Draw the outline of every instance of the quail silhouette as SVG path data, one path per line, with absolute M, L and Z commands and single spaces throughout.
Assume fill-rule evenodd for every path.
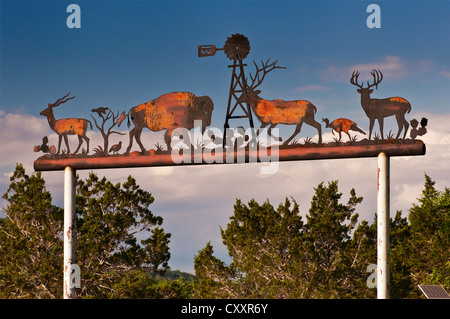
M 118 151 L 121 149 L 122 145 L 122 141 L 119 141 L 119 143 L 112 146 L 111 147 L 109 151 L 110 153 L 112 152 L 114 154 L 118 154 Z

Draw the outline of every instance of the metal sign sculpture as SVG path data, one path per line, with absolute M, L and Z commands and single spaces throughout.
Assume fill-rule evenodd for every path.
M 46 153 L 34 162 L 35 171 L 54 170 L 65 170 L 64 272 L 64 298 L 74 297 L 74 288 L 69 289 L 68 280 L 74 255 L 74 237 L 72 224 L 75 208 L 75 170 L 80 169 L 113 168 L 175 165 L 250 162 L 312 160 L 342 158 L 377 157 L 377 175 L 378 179 L 377 192 L 377 261 L 377 293 L 379 298 L 389 298 L 389 260 L 388 256 L 389 238 L 389 156 L 425 155 L 425 144 L 416 138 L 427 133 L 427 119 L 415 120 L 411 120 L 410 138 L 406 138 L 409 125 L 404 116 L 411 111 L 411 104 L 399 96 L 379 100 L 369 96 L 384 78 L 380 70 L 372 70 L 373 84 L 367 83 L 367 88 L 358 83 L 359 72 L 354 70 L 349 83 L 358 87 L 357 91 L 361 96 L 361 105 L 369 120 L 369 137 L 358 142 L 356 135 L 350 136 L 349 131 L 366 134 L 354 121 L 344 118 L 339 118 L 330 122 L 327 118 L 321 118 L 326 127 L 339 134 L 339 140 L 335 136 L 334 141 L 323 141 L 321 124 L 314 119 L 317 109 L 311 102 L 304 100 L 289 101 L 279 100 L 265 100 L 258 95 L 262 92 L 257 89 L 268 73 L 275 69 L 284 69 L 268 61 L 259 66 L 254 62 L 257 71 L 253 77 L 250 73 L 251 84 L 247 84 L 242 60 L 247 57 L 250 49 L 248 39 L 239 33 L 227 38 L 224 48 L 217 48 L 213 45 L 198 46 L 198 57 L 211 56 L 222 49 L 228 58 L 233 61 L 231 82 L 222 141 L 209 131 L 207 135 L 214 146 L 207 150 L 204 141 L 206 127 L 211 125 L 211 118 L 214 107 L 212 99 L 207 96 L 198 97 L 188 92 L 175 92 L 162 95 L 155 99 L 132 108 L 127 112 L 114 112 L 106 107 L 99 107 L 91 110 L 96 116 L 91 115 L 95 125 L 102 135 L 105 143 L 94 148 L 94 154 L 89 154 L 88 126 L 92 129 L 92 122 L 83 118 L 55 119 L 52 109 L 76 97 L 68 97 L 70 93 L 48 105 L 40 114 L 46 116 L 51 129 L 58 134 L 58 148 L 48 145 L 48 137 L 42 138 L 42 144 L 34 147 L 34 151 Z M 144 127 L 154 132 L 165 130 L 164 137 L 166 149 L 157 144 L 155 149 L 148 150 L 140 138 Z M 132 120 L 134 126 L 129 132 L 129 145 L 121 155 L 123 141 L 109 147 L 109 137 L 113 134 L 126 135 L 113 128 L 119 127 L 126 118 L 129 128 Z M 318 141 L 314 144 L 311 138 L 306 138 L 303 145 L 293 140 L 301 130 L 303 122 L 317 129 Z M 295 132 L 278 147 L 281 138 L 271 136 L 272 130 L 278 124 L 295 125 Z M 250 133 L 238 128 L 238 138 L 229 127 L 229 119 L 248 118 L 250 123 Z M 396 116 L 398 131 L 395 139 L 391 133 L 385 138 L 383 131 L 384 117 Z M 261 146 L 258 136 L 268 125 L 268 134 L 276 142 Z M 190 143 L 189 130 L 197 127 L 201 129 L 200 140 L 194 145 Z M 74 153 L 70 152 L 68 135 L 78 135 L 79 144 Z M 187 149 L 174 150 L 172 146 L 173 140 L 181 137 L 187 145 Z M 261 127 L 256 134 L 253 128 L 252 111 L 261 122 Z M 380 136 L 371 137 L 375 120 L 379 122 Z M 233 115 L 239 105 L 245 115 Z M 342 132 L 348 135 L 349 141 L 342 143 Z M 132 151 L 134 139 L 141 151 Z M 64 137 L 66 151 L 61 151 L 61 142 Z M 87 146 L 78 154 L 84 140 Z M 276 158 L 268 156 L 275 154 Z
M 278 161 L 363 157 L 373 157 L 384 151 L 388 156 L 425 155 L 425 144 L 416 138 L 426 133 L 427 119 L 422 119 L 420 123 L 415 119 L 411 119 L 411 130 L 407 139 L 409 125 L 404 116 L 411 111 L 411 104 L 402 97 L 393 97 L 382 99 L 372 98 L 373 88 L 377 89 L 383 78 L 382 72 L 376 69 L 371 72 L 373 79 L 371 84 L 368 80 L 366 88 L 359 80 L 359 71 L 354 71 L 350 78 L 350 83 L 358 87 L 357 91 L 361 96 L 361 105 L 369 120 L 368 138 L 357 141 L 357 135 L 350 136 L 350 131 L 366 134 L 364 130 L 353 121 L 346 118 L 339 118 L 332 121 L 322 117 L 325 127 L 338 134 L 333 141 L 322 141 L 322 125 L 315 118 L 317 109 L 311 102 L 304 100 L 285 101 L 280 99 L 266 100 L 260 97 L 261 92 L 259 88 L 268 73 L 276 69 L 286 69 L 269 60 L 258 65 L 254 60 L 255 74 L 249 73 L 249 83 L 245 77 L 243 60 L 247 57 L 250 51 L 250 45 L 246 36 L 237 33 L 228 37 L 223 48 L 218 48 L 213 45 L 198 45 L 198 57 L 214 56 L 218 51 L 223 51 L 228 58 L 233 61 L 231 82 L 224 125 L 223 139 L 217 138 L 217 133 L 204 134 L 211 121 L 214 104 L 209 96 L 197 96 L 189 92 L 175 92 L 164 94 L 157 98 L 133 107 L 128 111 L 114 111 L 107 107 L 92 108 L 91 120 L 80 118 L 55 119 L 53 109 L 75 98 L 69 93 L 50 104 L 40 114 L 46 117 L 51 129 L 58 134 L 58 147 L 48 145 L 48 137 L 44 137 L 41 145 L 35 146 L 34 151 L 41 151 L 46 154 L 35 161 L 35 170 L 57 170 L 69 166 L 79 169 L 173 165 L 184 164 L 229 163 L 229 153 L 234 152 L 234 159 L 239 151 L 243 151 L 245 162 L 253 161 L 261 162 L 268 158 L 260 155 L 262 151 L 267 155 L 276 151 Z M 173 134 L 180 129 L 190 130 L 200 127 L 201 135 L 194 146 L 187 137 L 185 141 L 189 148 L 179 151 L 186 159 L 180 162 L 179 157 L 174 157 L 172 146 L 174 139 L 179 138 L 180 134 Z M 249 118 L 250 132 L 240 132 L 246 136 L 244 140 L 236 138 L 236 131 L 229 128 L 229 120 L 236 118 Z M 145 127 L 154 132 L 164 131 L 164 145 L 153 143 L 156 148 L 150 146 L 140 138 Z M 272 136 L 272 130 L 279 124 L 296 126 L 293 134 L 284 141 L 278 136 Z M 128 129 L 133 123 L 133 127 L 128 133 L 128 145 L 124 147 L 125 141 L 119 141 L 110 146 L 109 139 L 114 134 L 122 136 L 127 134 L 117 130 L 127 118 Z M 88 129 L 93 129 L 93 123 L 103 137 L 103 145 L 97 145 L 90 155 Z M 302 143 L 294 139 L 300 132 L 304 123 L 317 129 L 317 141 L 308 136 Z M 395 137 L 390 133 L 385 136 L 383 131 L 384 117 L 396 116 L 398 131 Z M 70 151 L 68 135 L 77 135 L 79 143 L 74 153 Z M 263 147 L 258 139 L 263 129 L 267 129 L 267 145 Z M 252 112 L 261 123 L 259 130 L 254 132 Z M 375 120 L 379 123 L 380 135 L 372 135 Z M 139 151 L 132 151 L 134 140 L 138 144 Z M 234 115 L 238 107 L 243 111 L 245 115 Z M 61 151 L 61 140 L 64 138 L 66 149 Z M 348 136 L 348 141 L 342 141 L 342 132 Z M 205 135 L 209 136 L 212 143 L 205 142 Z M 213 150 L 206 151 L 207 145 L 213 145 Z M 84 141 L 87 146 L 79 153 Z

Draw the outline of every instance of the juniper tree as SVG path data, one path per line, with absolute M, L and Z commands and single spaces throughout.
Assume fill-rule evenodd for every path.
M 51 195 L 45 186 L 45 182 L 40 173 L 29 176 L 22 165 L 18 164 L 11 178 L 11 182 L 8 189 L 3 198 L 8 204 L 2 209 L 6 217 L 0 219 L 0 298 L 54 298 L 62 295 L 62 247 L 61 240 L 63 216 L 63 210 L 53 205 Z
M 352 259 L 346 252 L 351 242 L 350 233 L 356 223 L 358 215 L 354 214 L 355 206 L 363 200 L 352 190 L 347 204 L 338 203 L 342 194 L 338 192 L 337 182 L 330 182 L 327 188 L 322 182 L 316 189 L 305 224 L 301 218 L 298 204 L 293 200 L 293 206 L 288 199 L 276 209 L 267 201 L 260 205 L 253 199 L 246 206 L 239 199 L 234 206 L 234 213 L 226 229 L 221 229 L 221 235 L 232 261 L 228 266 L 221 260 L 213 256 L 213 247 L 209 244 L 194 257 L 195 271 L 199 280 L 194 289 L 200 298 L 322 298 L 342 296 L 351 287 L 351 282 L 346 283 Z
M 140 188 L 131 176 L 123 183 L 113 184 L 105 178 L 100 179 L 92 172 L 86 180 L 78 179 L 76 205 L 76 262 L 81 268 L 81 288 L 76 290 L 78 297 L 106 298 L 124 296 L 132 296 L 136 299 L 139 294 L 133 291 L 137 288 L 133 283 L 154 283 L 148 280 L 134 280 L 137 271 L 143 273 L 137 277 L 142 278 L 148 272 L 163 274 L 168 268 L 170 234 L 164 232 L 162 225 L 162 218 L 153 214 L 149 209 L 154 200 L 150 193 Z M 20 163 L 11 177 L 11 183 L 3 198 L 7 203 L 3 209 L 6 218 L 0 218 L 0 298 L 58 298 L 62 296 L 63 232 L 63 210 L 52 204 L 51 194 L 46 188 L 41 172 L 28 176 Z M 140 297 L 157 297 L 162 294 L 146 294 Z M 148 292 L 152 287 L 138 287 Z M 163 295 L 171 296 L 167 290 Z
M 415 295 L 421 295 L 417 288 L 417 284 L 437 284 L 441 285 L 448 290 L 450 289 L 450 189 L 445 187 L 444 191 L 440 191 L 435 188 L 435 182 L 429 176 L 425 174 L 425 181 L 422 195 L 418 200 L 420 204 L 413 204 L 409 212 L 408 221 L 409 219 L 411 235 L 407 244 L 408 253 L 409 257 L 407 262 L 411 270 L 411 275 L 415 288 Z

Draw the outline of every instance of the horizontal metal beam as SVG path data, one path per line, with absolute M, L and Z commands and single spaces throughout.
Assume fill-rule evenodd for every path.
M 306 146 L 302 145 L 290 146 L 286 148 L 282 148 L 262 149 L 258 151 L 250 151 L 242 149 L 228 154 L 224 152 L 215 154 L 214 159 L 222 158 L 221 163 L 217 163 L 209 153 L 197 153 L 193 152 L 185 158 L 184 162 L 178 164 L 173 161 L 171 154 L 139 155 L 134 156 L 126 155 L 99 156 L 73 155 L 67 155 L 55 156 L 45 155 L 37 159 L 34 163 L 34 167 L 35 171 L 48 171 L 63 170 L 69 166 L 76 170 L 143 167 L 193 165 L 245 163 L 273 161 L 292 161 L 330 159 L 376 157 L 381 153 L 385 153 L 388 157 L 397 156 L 410 156 L 425 155 L 426 150 L 425 145 L 422 141 L 418 140 L 417 141 L 405 143 L 389 143 L 369 145 L 345 145 L 339 146 L 334 143 L 319 145 L 321 146 L 310 145 Z

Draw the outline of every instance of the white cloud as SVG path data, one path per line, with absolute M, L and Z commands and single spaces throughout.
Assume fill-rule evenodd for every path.
M 343 81 L 348 81 L 353 71 L 359 71 L 360 75 L 359 80 L 361 81 L 372 80 L 372 77 L 370 73 L 373 69 L 381 70 L 383 74 L 384 78 L 395 79 L 401 79 L 408 75 L 412 72 L 419 73 L 434 71 L 437 67 L 433 61 L 425 60 L 415 60 L 407 59 L 397 56 L 386 55 L 383 60 L 366 62 L 349 65 L 335 65 L 331 64 L 324 69 L 318 71 L 318 75 L 324 80 L 330 80 L 342 82 Z M 445 76 L 448 76 L 444 70 L 440 72 Z
M 332 88 L 320 85 L 309 85 L 307 86 L 303 86 L 296 89 L 295 88 L 295 92 L 316 91 L 327 91 L 331 89 Z
M 391 78 L 402 78 L 408 74 L 409 72 L 407 68 L 406 63 L 403 59 L 397 56 L 385 56 L 384 60 L 380 61 L 358 64 L 350 66 L 349 69 L 354 70 L 358 70 L 361 74 L 361 76 L 368 77 L 373 69 L 378 69 L 382 70 L 384 76 Z
M 128 175 L 132 175 L 140 186 L 153 194 L 155 201 L 151 208 L 154 213 L 164 218 L 163 228 L 172 234 L 171 245 L 171 268 L 193 272 L 193 256 L 211 240 L 218 257 L 227 261 L 227 253 L 221 242 L 219 226 L 226 227 L 233 210 L 234 199 L 239 198 L 245 203 L 253 198 L 261 203 L 267 199 L 276 207 L 287 197 L 291 196 L 299 203 L 302 216 L 307 213 L 316 186 L 323 181 L 339 180 L 339 185 L 344 201 L 348 199 L 350 189 L 355 188 L 357 195 L 365 197 L 363 203 L 356 208 L 361 218 L 372 222 L 376 211 L 376 175 L 377 163 L 375 158 L 284 162 L 280 163 L 278 173 L 271 175 L 261 175 L 260 168 L 263 164 L 232 164 L 200 166 L 152 167 L 148 168 L 96 170 L 98 176 L 105 176 L 114 182 L 123 182 Z M 439 189 L 450 185 L 450 125 L 450 114 L 414 113 L 409 118 L 428 118 L 428 133 L 421 138 L 426 143 L 427 151 L 426 156 L 406 157 L 392 157 L 391 162 L 391 216 L 398 210 L 406 212 L 421 194 L 425 172 L 435 180 Z M 49 129 L 47 120 L 27 115 L 12 114 L 1 112 L 0 117 L 2 146 L 0 150 L 0 193 L 4 194 L 9 183 L 8 175 L 14 168 L 16 162 L 22 162 L 30 175 L 33 171 L 33 161 L 43 153 L 33 153 L 33 146 L 39 144 L 43 136 L 48 135 L 50 145 L 57 144 L 57 136 Z M 63 196 L 63 172 L 43 172 L 47 187 L 51 192 L 55 203 L 62 206 Z M 146 130 L 142 137 L 145 146 L 149 148 L 155 143 L 155 134 Z M 91 131 L 87 133 L 91 140 L 91 148 L 103 143 L 100 133 Z M 323 141 L 333 141 L 330 131 L 323 127 Z M 115 141 L 120 138 L 124 143 L 124 149 L 128 142 L 128 135 L 121 136 L 113 135 Z M 79 170 L 80 178 L 86 178 L 89 172 Z M 70 141 L 74 148 L 77 143 L 76 137 Z M 367 130 L 366 123 L 360 123 L 361 128 Z M 302 141 L 305 135 L 300 133 L 298 140 Z

